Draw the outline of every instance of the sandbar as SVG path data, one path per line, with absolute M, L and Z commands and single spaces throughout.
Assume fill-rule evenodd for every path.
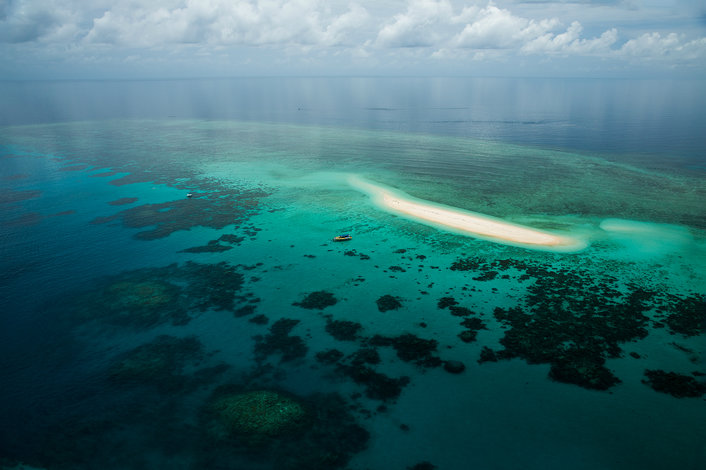
M 586 243 L 579 239 L 504 221 L 494 217 L 415 198 L 404 193 L 367 180 L 357 175 L 349 175 L 348 182 L 351 186 L 369 195 L 374 204 L 388 212 L 430 225 L 449 229 L 458 233 L 501 243 L 546 250 L 566 252 L 580 250 L 586 247 Z

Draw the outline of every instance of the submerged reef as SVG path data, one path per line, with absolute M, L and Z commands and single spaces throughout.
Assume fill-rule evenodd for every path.
M 575 384 L 588 389 L 607 390 L 621 381 L 605 364 L 608 359 L 623 357 L 622 344 L 647 337 L 649 325 L 659 326 L 664 323 L 655 320 L 660 312 L 669 312 L 664 322 L 671 330 L 689 336 L 703 332 L 703 296 L 692 295 L 685 298 L 643 288 L 634 284 L 622 285 L 612 275 L 595 276 L 579 269 L 563 269 L 541 264 L 508 259 L 487 261 L 477 257 L 456 260 L 449 269 L 459 271 L 469 271 L 474 280 L 482 281 L 496 278 L 500 272 L 509 272 L 520 280 L 528 281 L 527 294 L 518 305 L 511 307 L 495 307 L 494 318 L 507 329 L 499 342 L 504 348 L 496 352 L 484 346 L 479 363 L 499 359 L 522 358 L 531 364 L 550 364 L 549 378 L 557 381 Z M 478 330 L 485 326 L 478 318 L 466 318 L 462 324 L 468 329 L 459 335 L 463 341 L 473 341 Z M 468 316 L 470 311 L 454 310 L 459 308 L 455 299 L 445 296 L 438 303 L 438 308 L 449 308 L 453 313 Z
M 673 295 L 668 296 L 666 300 L 667 303 L 666 308 L 670 313 L 665 321 L 671 331 L 686 336 L 693 336 L 706 333 L 706 296 L 693 294 L 685 298 L 681 298 Z
M 94 219 L 92 223 L 101 224 L 119 221 L 127 228 L 145 229 L 152 226 L 153 228 L 135 233 L 134 238 L 142 240 L 152 240 L 165 237 L 176 231 L 185 230 L 198 226 L 220 229 L 232 224 L 243 224 L 257 207 L 258 198 L 263 197 L 264 193 L 257 191 L 241 191 L 223 188 L 208 193 L 203 197 L 180 199 L 161 203 L 145 204 L 123 210 L 111 216 L 99 217 Z
M 356 422 L 345 401 L 338 394 L 317 394 L 301 397 L 279 390 L 266 389 L 248 390 L 236 385 L 223 385 L 215 390 L 202 410 L 201 417 L 202 428 L 208 430 L 203 442 L 204 450 L 198 462 L 199 468 L 276 468 L 286 470 L 333 470 L 346 467 L 352 456 L 366 448 L 370 436 L 368 432 Z
M 73 318 L 83 321 L 98 321 L 117 326 L 127 326 L 145 328 L 168 322 L 178 325 L 187 324 L 194 315 L 209 309 L 222 310 L 230 310 L 234 309 L 235 295 L 242 287 L 245 278 L 232 266 L 224 262 L 216 264 L 203 264 L 188 262 L 182 265 L 175 264 L 160 268 L 147 268 L 129 271 L 97 281 L 95 288 L 88 292 L 80 294 L 70 300 Z
M 660 370 L 646 370 L 645 373 L 646 380 L 642 381 L 656 391 L 663 393 L 667 393 L 677 398 L 694 397 L 700 397 L 706 394 L 706 382 L 703 381 L 699 382 L 693 377 L 673 372 L 667 372 Z
M 41 191 L 37 190 L 21 190 L 5 189 L 0 195 L 0 204 L 14 204 L 20 202 L 38 198 L 42 195 Z
M 375 335 L 367 342 L 372 346 L 390 346 L 394 348 L 399 358 L 406 362 L 411 362 L 422 367 L 437 367 L 442 365 L 441 359 L 436 355 L 438 343 L 435 339 L 426 339 L 420 338 L 412 334 L 404 334 L 396 337 L 387 337 L 380 335 Z
M 221 252 L 229 250 L 235 246 L 239 246 L 246 238 L 231 234 L 225 234 L 217 239 L 209 241 L 206 245 L 191 247 L 180 251 L 180 252 L 193 253 L 208 253 Z M 226 243 L 225 245 L 221 243 Z
M 317 361 L 326 365 L 333 365 L 338 373 L 350 379 L 357 384 L 364 387 L 366 396 L 371 399 L 387 402 L 392 401 L 399 397 L 404 387 L 410 383 L 410 378 L 405 376 L 397 378 L 390 377 L 375 370 L 374 366 L 381 363 L 380 354 L 372 347 L 365 346 L 347 356 L 341 351 L 334 349 L 317 352 L 316 357 Z
M 181 390 L 190 385 L 205 384 L 207 376 L 214 377 L 224 372 L 229 367 L 224 364 L 209 368 L 202 368 L 190 375 L 183 374 L 186 365 L 194 366 L 205 358 L 202 345 L 195 336 L 181 338 L 165 335 L 160 335 L 151 342 L 140 346 L 120 356 L 110 368 L 109 375 L 111 382 L 120 385 L 149 385 L 157 387 L 160 391 L 173 393 Z
M 274 391 L 260 390 L 241 393 L 226 393 L 222 388 L 217 394 L 210 406 L 213 412 L 224 428 L 224 432 L 230 435 L 234 435 L 243 440 L 249 445 L 258 445 L 267 439 L 277 437 L 288 432 L 292 432 L 306 424 L 308 415 L 307 411 L 303 404 L 291 397 Z
M 291 305 L 293 305 L 308 309 L 317 309 L 322 310 L 327 307 L 335 305 L 337 301 L 333 294 L 325 291 L 317 291 L 309 294 L 300 302 L 296 302 Z
M 326 326 L 326 331 L 334 338 L 341 341 L 354 341 L 358 338 L 358 334 L 362 328 L 361 324 L 357 322 L 342 320 L 328 320 Z
M 139 199 L 136 197 L 122 197 L 124 198 L 119 198 L 119 199 L 108 202 L 109 205 L 114 206 L 126 205 L 131 204 L 137 201 Z
M 426 461 L 422 461 L 422 462 L 416 464 L 410 467 L 407 467 L 407 470 L 434 470 L 438 468 L 435 464 L 434 466 L 431 462 Z
M 305 356 L 309 350 L 302 338 L 298 336 L 291 336 L 290 332 L 301 321 L 299 320 L 283 318 L 272 324 L 270 328 L 270 333 L 264 336 L 260 335 L 254 336 L 255 342 L 254 354 L 257 361 L 262 362 L 271 355 L 276 354 L 281 354 L 280 362 L 288 362 Z
M 390 310 L 396 310 L 400 308 L 402 304 L 399 298 L 388 294 L 386 294 L 377 299 L 376 302 L 379 311 L 383 313 Z

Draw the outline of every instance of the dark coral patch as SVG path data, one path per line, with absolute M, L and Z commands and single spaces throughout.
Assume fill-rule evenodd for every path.
M 580 270 L 563 269 L 511 259 L 488 261 L 477 257 L 456 260 L 450 270 L 478 272 L 477 280 L 496 278 L 501 272 L 510 271 L 502 278 L 535 279 L 527 288 L 528 293 L 522 304 L 509 308 L 495 308 L 495 318 L 507 329 L 500 341 L 504 348 L 496 353 L 488 349 L 482 353 L 480 362 L 496 359 L 519 357 L 530 363 L 550 364 L 550 378 L 592 389 L 606 390 L 621 381 L 606 366 L 607 359 L 620 357 L 623 353 L 621 344 L 646 337 L 650 318 L 655 308 L 662 306 L 671 314 L 664 322 L 654 322 L 655 327 L 673 322 L 669 329 L 686 334 L 699 334 L 703 327 L 703 296 L 694 296 L 687 300 L 673 296 L 664 297 L 659 293 L 631 284 L 622 287 L 614 277 L 608 275 L 597 277 Z M 475 319 L 468 319 L 466 325 L 472 327 L 461 334 L 463 340 L 473 340 Z M 440 305 L 458 309 L 448 298 Z
M 278 390 L 258 389 L 250 390 L 234 385 L 225 385 L 216 389 L 200 413 L 201 429 L 206 429 L 201 453 L 193 468 L 275 468 L 285 470 L 335 470 L 345 468 L 352 457 L 366 448 L 370 437 L 369 432 L 358 424 L 347 403 L 337 394 L 316 394 L 304 397 Z
M 706 296 L 694 294 L 685 298 L 680 298 L 676 296 L 670 296 L 668 307 L 670 313 L 665 322 L 673 332 L 679 333 L 685 336 L 693 336 L 706 333 Z
M 377 371 L 372 366 L 382 362 L 378 353 L 374 348 L 364 347 L 345 357 L 343 352 L 333 349 L 322 351 L 316 354 L 317 361 L 323 364 L 335 365 L 338 373 L 349 378 L 354 382 L 364 387 L 366 396 L 374 400 L 389 401 L 395 400 L 401 393 L 404 387 L 411 381 L 407 376 L 396 378 L 390 377 Z
M 80 171 L 85 170 L 89 166 L 84 164 L 79 164 L 81 165 L 74 165 L 62 167 L 58 170 L 63 172 Z
M 126 209 L 112 216 L 94 218 L 92 223 L 99 224 L 117 221 L 121 221 L 125 227 L 142 229 L 148 227 L 154 227 L 137 233 L 133 237 L 142 240 L 152 240 L 165 237 L 176 231 L 189 229 L 198 226 L 220 229 L 235 223 L 243 223 L 257 206 L 258 198 L 263 194 L 255 192 L 242 192 L 221 190 L 210 193 L 208 198 L 188 199 L 181 199 L 162 203 L 146 204 Z
M 395 337 L 387 337 L 380 335 L 376 335 L 369 339 L 369 344 L 373 346 L 390 346 L 394 348 L 399 358 L 406 362 L 411 362 L 423 367 L 437 367 L 441 365 L 442 361 L 436 354 L 438 343 L 435 339 L 426 339 L 420 338 L 412 334 L 405 334 Z
M 317 309 L 322 310 L 327 307 L 335 305 L 337 301 L 333 294 L 325 291 L 317 291 L 309 294 L 300 302 L 296 302 L 291 305 L 293 305 L 308 309 Z
M 380 312 L 385 312 L 391 310 L 396 310 L 400 308 L 402 304 L 399 298 L 388 294 L 382 296 L 376 300 L 377 307 Z
M 201 343 L 193 336 L 184 338 L 162 335 L 151 342 L 140 346 L 119 357 L 109 370 L 110 380 L 115 384 L 124 386 L 129 385 L 148 385 L 157 387 L 160 391 L 172 393 L 180 391 L 186 387 L 204 383 L 204 379 L 224 372 L 228 367 L 225 363 L 215 367 L 197 370 L 192 376 L 184 373 L 185 367 L 197 364 L 205 357 Z
M 423 461 L 419 463 L 418 463 L 411 467 L 408 467 L 408 470 L 434 470 L 438 468 L 437 466 L 427 461 Z
M 72 316 L 82 321 L 98 321 L 113 325 L 139 327 L 144 328 L 167 322 L 182 325 L 188 323 L 193 316 L 208 309 L 223 310 L 233 310 L 235 295 L 242 287 L 243 277 L 233 266 L 223 263 L 205 265 L 191 262 L 180 265 L 175 264 L 161 268 L 148 268 L 126 272 L 119 275 L 100 280 L 95 288 L 70 300 Z
M 256 342 L 254 350 L 256 361 L 261 362 L 269 356 L 273 354 L 281 354 L 280 362 L 288 362 L 305 356 L 308 352 L 308 348 L 302 338 L 298 336 L 291 336 L 290 333 L 295 326 L 300 322 L 299 320 L 283 318 L 277 321 L 271 325 L 269 334 L 264 336 L 259 335 L 254 337 Z
M 466 329 L 458 335 L 461 340 L 467 343 L 472 342 L 476 340 L 478 331 L 482 329 L 487 329 L 484 322 L 478 318 L 468 318 L 464 319 L 461 323 Z M 453 308 L 460 308 L 458 307 L 450 307 Z
M 31 212 L 22 215 L 18 217 L 5 222 L 5 225 L 9 227 L 31 227 L 40 224 L 44 217 L 40 214 L 35 212 Z
M 233 248 L 230 246 L 221 245 L 216 241 L 211 241 L 206 245 L 187 248 L 179 251 L 185 253 L 207 253 L 224 252 Z
M 706 394 L 706 382 L 700 382 L 689 376 L 672 372 L 667 372 L 660 370 L 645 370 L 646 379 L 642 382 L 648 385 L 656 391 L 663 393 L 668 393 L 677 398 L 692 397 L 699 397 Z
M 335 349 L 329 349 L 322 351 L 318 352 L 315 356 L 317 361 L 324 364 L 334 364 L 340 361 L 346 355 L 339 350 Z
M 329 320 L 327 323 L 325 328 L 328 333 L 336 339 L 342 341 L 354 341 L 357 339 L 359 331 L 362 329 L 362 325 L 357 322 L 342 320 Z
M 39 198 L 41 195 L 41 191 L 35 190 L 18 190 L 6 189 L 0 193 L 0 204 L 10 204 L 33 199 Z
M 605 390 L 621 382 L 613 373 L 604 366 L 605 360 L 597 356 L 588 356 L 579 351 L 572 353 L 567 351 L 563 356 L 552 362 L 549 374 L 550 378 L 559 382 L 575 384 L 588 389 Z
M 457 306 L 450 306 L 449 309 L 452 315 L 462 317 L 471 316 L 469 315 L 474 315 L 474 312 L 469 309 L 465 307 Z
M 443 297 L 438 300 L 437 307 L 440 309 L 442 309 L 457 305 L 458 305 L 458 302 L 452 297 Z
M 253 317 L 248 320 L 249 322 L 260 325 L 264 325 L 268 323 L 269 321 L 268 317 L 263 314 L 261 314 Z
M 339 365 L 339 371 L 351 379 L 356 383 L 365 386 L 366 397 L 373 399 L 384 401 L 388 401 L 396 399 L 401 393 L 403 389 L 410 381 L 408 377 L 393 378 L 376 371 L 370 367 L 363 365 Z
M 125 197 L 112 201 L 111 200 L 108 204 L 113 206 L 117 206 L 131 204 L 137 201 L 139 199 L 136 197 Z
M 497 356 L 494 350 L 484 345 L 481 351 L 478 363 L 491 362 L 497 362 L 498 360 Z

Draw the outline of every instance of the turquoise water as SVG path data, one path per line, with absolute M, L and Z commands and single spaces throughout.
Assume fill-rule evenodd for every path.
M 260 105 L 233 98 L 231 116 L 223 116 L 225 105 L 199 115 L 213 100 L 192 108 L 191 116 L 166 117 L 188 106 L 163 103 L 164 118 L 112 106 L 99 117 L 84 102 L 70 115 L 35 117 L 0 128 L 0 215 L 2 311 L 0 465 L 10 469 L 21 463 L 40 468 L 440 468 L 698 469 L 706 464 L 704 357 L 706 253 L 705 185 L 697 126 L 675 141 L 675 153 L 636 144 L 630 153 L 621 148 L 618 129 L 611 129 L 602 144 L 593 142 L 598 125 L 576 129 L 592 119 L 592 111 L 566 116 L 563 105 L 504 107 L 473 118 L 487 124 L 460 130 L 456 108 L 441 112 L 455 88 L 418 103 L 406 99 L 435 86 L 413 81 L 370 111 L 374 93 L 359 89 L 360 107 L 341 97 L 338 81 L 315 98 L 302 93 L 302 81 L 293 81 L 289 94 L 273 105 L 263 84 Z M 581 239 L 587 247 L 569 254 L 534 250 L 466 236 L 385 212 L 346 181 L 352 173 L 422 199 Z M 302 405 L 307 418 L 289 420 L 286 406 L 223 410 L 218 398 L 255 392 L 274 391 Z M 122 92 L 136 100 L 157 90 L 153 83 L 122 85 L 106 84 L 107 104 Z M 180 84 L 164 85 L 186 102 L 204 88 Z M 588 85 L 561 87 L 561 94 L 582 94 Z M 476 85 L 457 106 L 470 114 L 468 97 L 482 90 Z M 516 94 L 545 87 L 534 82 L 514 88 Z M 335 244 L 333 235 L 351 233 L 353 240 Z M 547 123 L 526 119 L 545 111 Z M 463 362 L 463 372 L 451 373 L 453 361 Z M 638 133 L 632 120 L 624 136 Z

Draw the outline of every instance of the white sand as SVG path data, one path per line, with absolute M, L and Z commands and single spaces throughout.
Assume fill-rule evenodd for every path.
M 349 184 L 355 188 L 370 195 L 374 203 L 389 212 L 432 225 L 445 227 L 457 232 L 493 241 L 509 244 L 555 251 L 576 251 L 586 247 L 586 243 L 579 239 L 547 232 L 516 224 L 511 223 L 486 215 L 475 213 L 414 198 L 401 192 L 368 181 L 358 176 L 353 175 L 348 178 Z

